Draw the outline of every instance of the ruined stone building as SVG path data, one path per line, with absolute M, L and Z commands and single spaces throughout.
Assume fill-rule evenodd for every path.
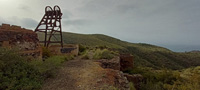
M 19 53 L 21 53 L 21 55 L 28 56 L 36 58 L 41 58 L 42 56 L 42 50 L 39 43 L 39 40 L 36 33 L 34 31 L 23 28 L 22 28 L 19 26 L 12 25 L 12 26 L 8 24 L 2 24 L 0 27 L 0 47 L 13 48 L 15 48 L 19 50 Z

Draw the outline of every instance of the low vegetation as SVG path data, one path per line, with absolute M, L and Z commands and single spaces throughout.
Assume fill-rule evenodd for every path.
M 52 56 L 53 55 L 48 48 L 44 47 L 42 47 L 42 57 L 45 59 Z
M 87 47 L 83 45 L 80 44 L 79 47 L 79 55 L 83 54 L 87 51 Z
M 137 67 L 133 69 L 125 72 L 132 74 L 138 74 L 138 73 L 143 75 L 144 79 L 144 80 L 141 85 L 141 90 L 199 90 L 200 86 L 200 67 L 196 67 L 180 70 L 171 70 L 164 68 L 165 69 L 155 70 L 151 68 Z
M 134 69 L 125 71 L 126 73 L 135 74 L 140 74 L 144 76 L 144 80 L 141 84 L 141 90 L 199 90 L 200 86 L 200 52 L 189 52 L 181 53 L 173 52 L 165 48 L 160 47 L 152 45 L 140 43 L 130 43 L 117 39 L 107 36 L 98 34 L 92 35 L 87 35 L 68 33 L 63 34 L 65 44 L 66 43 L 70 43 L 81 44 L 79 48 L 80 52 L 79 55 L 83 55 L 83 59 L 90 59 L 91 55 L 93 59 L 111 59 L 119 53 L 131 53 L 134 57 Z M 44 61 L 40 60 L 34 60 L 30 61 L 25 58 L 20 56 L 14 51 L 1 48 L 0 51 L 0 90 L 36 90 L 40 89 L 44 80 L 50 77 L 54 77 L 57 69 L 62 65 L 62 63 L 68 60 L 73 59 L 73 56 L 53 56 L 47 48 L 43 48 Z M 133 83 L 130 83 L 131 89 L 135 90 Z
M 113 52 L 108 50 L 109 49 L 102 49 L 104 50 L 98 49 L 96 49 L 94 53 L 94 54 L 93 58 L 96 59 L 111 59 L 115 56 Z
M 25 60 L 23 57 L 21 57 L 12 51 L 11 51 L 4 49 L 1 48 L 0 51 L 0 89 L 3 90 L 37 90 L 41 87 L 42 79 L 41 74 L 37 69 L 32 66 L 27 62 Z
M 130 90 L 136 90 L 134 86 L 133 82 L 129 82 L 129 84 Z
M 16 53 L 18 51 L 9 50 L 1 48 L 0 49 L 0 90 L 36 90 L 40 89 L 44 80 L 55 75 L 56 71 L 56 69 L 60 67 L 63 62 L 68 60 L 73 59 L 73 56 L 53 56 L 46 59 L 44 61 L 40 60 L 36 60 L 30 61 L 28 60 L 24 57 L 22 57 Z
M 134 74 L 142 74 L 144 77 L 144 81 L 141 85 L 141 90 L 199 90 L 200 86 L 199 79 L 200 74 L 198 69 L 200 65 L 200 52 L 184 52 L 182 53 L 174 52 L 168 49 L 161 47 L 153 45 L 141 43 L 130 43 L 104 35 L 98 34 L 79 34 L 69 33 L 65 32 L 63 36 L 68 39 L 64 40 L 65 43 L 76 43 L 84 45 L 91 48 L 102 47 L 104 49 L 98 48 L 98 49 L 94 50 L 94 58 L 99 59 L 101 58 L 103 49 L 110 51 L 117 51 L 120 53 L 131 53 L 134 57 L 134 67 L 136 67 L 132 70 L 127 71 L 127 73 Z M 107 57 L 107 53 L 105 56 Z
M 115 57 L 117 54 L 118 56 L 118 53 L 114 51 L 110 50 L 107 50 L 109 49 L 104 47 L 100 48 L 99 47 L 97 48 L 96 46 L 95 48 L 91 48 L 86 50 L 80 54 L 82 59 L 92 59 L 96 60 L 101 59 L 111 59 Z
M 86 47 L 94 48 L 98 47 L 109 48 L 109 50 L 118 51 L 121 53 L 131 53 L 134 57 L 134 62 L 136 66 L 151 67 L 156 69 L 165 68 L 171 69 L 174 70 L 182 69 L 191 67 L 192 66 L 199 66 L 200 64 L 200 53 L 198 52 L 192 52 L 180 53 L 174 52 L 168 49 L 161 47 L 153 45 L 141 43 L 131 43 L 123 41 L 120 40 L 112 37 L 100 34 L 77 34 L 73 33 L 63 32 L 63 37 L 64 43 L 80 44 L 85 46 Z
M 68 60 L 74 59 L 73 58 L 73 56 L 54 56 L 50 57 L 44 60 L 45 61 L 37 60 L 30 62 L 31 65 L 39 71 L 42 75 L 44 79 L 51 77 L 54 77 L 56 73 L 56 70 L 60 67 L 62 63 Z

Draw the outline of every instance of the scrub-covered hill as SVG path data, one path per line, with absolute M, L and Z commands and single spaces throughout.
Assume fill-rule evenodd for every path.
M 63 32 L 63 37 L 64 43 L 80 44 L 83 45 L 87 46 L 91 48 L 96 47 L 106 47 L 115 50 L 119 51 L 121 53 L 131 53 L 134 57 L 134 62 L 136 66 L 144 66 L 156 68 L 162 68 L 177 69 L 188 68 L 186 67 L 196 66 L 200 65 L 200 53 L 198 52 L 197 52 L 177 53 L 165 48 L 153 45 L 141 43 L 131 43 L 127 42 L 108 36 L 100 34 L 80 34 L 65 32 Z M 42 34 L 38 35 L 41 36 L 41 35 Z

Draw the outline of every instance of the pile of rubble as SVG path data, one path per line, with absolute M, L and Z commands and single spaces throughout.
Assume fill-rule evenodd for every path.
M 13 25 L 11 26 L 8 24 L 2 24 L 2 26 L 0 26 L 0 47 L 13 48 L 15 48 L 19 50 L 22 55 L 27 56 L 33 57 L 36 58 L 41 58 L 42 56 L 42 50 L 39 43 L 39 40 L 36 33 L 31 30 L 30 30 L 23 28 L 19 27 L 21 26 L 17 26 Z

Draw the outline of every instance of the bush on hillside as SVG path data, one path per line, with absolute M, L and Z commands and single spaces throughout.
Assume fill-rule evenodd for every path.
M 26 62 L 28 61 L 23 57 L 19 56 L 21 55 L 16 54 L 17 51 L 8 50 L 6 49 L 0 48 L 0 90 L 39 90 L 44 80 L 55 75 L 56 69 L 60 67 L 63 62 L 68 60 L 73 59 L 73 56 L 54 56 L 49 58 L 44 61 L 40 60 L 34 60 L 30 62 Z
M 68 56 L 53 56 L 48 58 L 43 61 L 39 60 L 36 60 L 29 63 L 36 68 L 37 68 L 37 69 L 42 75 L 44 79 L 51 77 L 54 77 L 56 73 L 56 70 L 60 67 L 63 62 L 70 60 L 74 58 L 74 57 L 70 55 Z
M 98 49 L 95 51 L 95 53 L 93 57 L 95 59 L 111 59 L 115 57 L 113 56 L 115 56 L 113 52 L 112 52 L 107 49 L 102 49 L 104 50 Z
M 136 90 L 134 85 L 133 82 L 129 82 L 129 84 L 130 90 Z
M 51 56 L 52 56 L 52 55 L 51 51 L 47 48 L 46 47 L 42 47 L 42 55 L 44 59 L 46 59 Z
M 89 51 L 85 51 L 85 52 L 81 57 L 81 59 L 90 59 L 89 55 Z
M 80 44 L 79 47 L 79 55 L 85 52 L 87 49 L 85 46 Z
M 41 78 L 40 74 L 37 69 L 34 68 L 25 61 L 25 59 L 12 51 L 5 49 L 1 48 L 0 51 L 0 90 L 38 90 L 41 86 L 42 81 Z
M 109 48 L 105 45 L 102 45 L 94 47 L 97 49 L 102 49 L 100 50 L 107 49 Z
M 155 70 L 151 68 L 145 67 L 147 68 L 141 67 L 135 67 L 135 68 L 131 70 L 127 70 L 126 73 L 135 74 L 139 74 L 143 75 L 144 79 L 144 80 L 141 85 L 141 90 L 199 90 L 200 86 L 200 67 L 192 68 L 187 69 L 182 71 L 175 71 L 169 70 L 165 68 L 160 70 Z

